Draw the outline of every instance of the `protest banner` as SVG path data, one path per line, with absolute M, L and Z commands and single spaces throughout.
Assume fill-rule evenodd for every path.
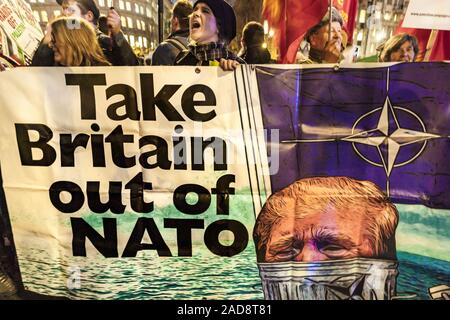
M 9 0 L 0 0 L 0 26 L 9 38 L 16 43 L 18 47 L 30 61 L 43 36 L 42 32 L 39 28 L 39 26 L 27 4 L 20 1 L 17 2 Z
M 428 300 L 428 289 L 449 283 L 449 176 L 449 84 L 440 80 L 450 72 L 449 63 L 418 63 L 414 64 L 377 64 L 340 67 L 241 66 L 233 73 L 210 67 L 179 67 L 170 72 L 164 67 L 33 68 L 0 73 L 0 102 L 3 112 L 0 128 L 0 164 L 5 202 L 2 206 L 2 219 L 8 230 L 0 230 L 14 248 L 18 261 L 16 281 L 28 290 L 48 295 L 82 299 L 393 299 L 405 297 Z

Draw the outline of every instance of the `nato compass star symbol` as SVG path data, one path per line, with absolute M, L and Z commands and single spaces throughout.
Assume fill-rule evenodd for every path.
M 374 109 L 370 112 L 363 115 L 353 124 L 352 135 L 339 139 L 345 141 L 352 142 L 355 152 L 364 160 L 374 165 L 383 167 L 387 177 L 389 177 L 394 167 L 399 167 L 407 164 L 415 160 L 422 152 L 426 146 L 427 140 L 441 137 L 435 134 L 427 133 L 423 121 L 413 112 L 405 108 L 392 106 L 389 97 L 387 97 L 383 107 Z M 396 163 L 397 158 L 402 147 L 419 142 L 423 142 L 422 146 L 418 152 L 409 159 L 400 163 Z M 379 117 L 377 126 L 375 128 L 354 133 L 359 123 L 373 113 L 381 111 Z M 423 131 L 402 127 L 397 115 L 397 112 L 409 113 L 413 119 L 415 118 Z M 364 155 L 358 148 L 358 144 L 372 146 L 376 148 L 379 154 L 380 162 L 375 162 Z

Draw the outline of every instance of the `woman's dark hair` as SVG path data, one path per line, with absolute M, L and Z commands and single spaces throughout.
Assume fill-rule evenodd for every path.
M 405 42 L 409 41 L 413 47 L 414 53 L 414 61 L 418 54 L 419 50 L 418 41 L 416 37 L 412 35 L 406 33 L 402 33 L 393 36 L 390 38 L 383 44 L 376 49 L 379 50 L 379 56 L 378 58 L 380 62 L 390 62 L 390 58 L 391 54 L 399 49 Z

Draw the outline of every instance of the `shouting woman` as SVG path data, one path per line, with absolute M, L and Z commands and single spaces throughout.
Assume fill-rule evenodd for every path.
M 236 18 L 233 8 L 223 0 L 197 0 L 194 5 L 194 10 L 190 18 L 190 32 L 189 36 L 190 40 L 189 49 L 181 52 L 176 59 L 176 65 L 218 66 L 220 65 L 224 70 L 234 70 L 241 63 L 246 63 L 226 48 L 236 35 Z

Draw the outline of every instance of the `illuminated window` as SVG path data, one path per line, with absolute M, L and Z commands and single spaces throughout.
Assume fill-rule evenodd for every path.
M 126 10 L 131 11 L 131 6 L 130 2 L 126 2 Z
M 98 0 L 99 4 L 99 6 L 100 6 L 104 7 L 105 5 L 105 0 Z
M 38 11 L 33 11 L 33 14 L 36 20 L 39 22 L 41 21 L 40 16 Z
M 122 16 L 121 17 L 121 23 L 123 27 L 127 27 L 127 22 L 126 17 Z
M 46 11 L 41 11 L 42 21 L 44 22 L 48 22 L 48 15 Z
M 136 2 L 135 4 L 135 12 L 138 13 L 139 13 L 139 6 Z
M 125 4 L 123 0 L 119 0 L 119 8 L 122 10 L 126 9 L 125 8 Z
M 127 23 L 129 28 L 133 28 L 133 20 L 129 17 L 127 17 Z
M 54 9 L 53 14 L 55 18 L 60 16 L 61 15 L 61 11 L 59 10 L 55 10 Z

